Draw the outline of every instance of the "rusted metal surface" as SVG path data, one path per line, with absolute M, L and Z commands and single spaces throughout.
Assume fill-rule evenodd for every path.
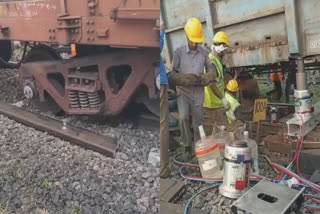
M 155 117 L 154 115 L 146 114 L 141 114 L 137 120 L 136 124 L 137 128 L 144 130 L 151 130 L 156 131 L 160 130 L 160 122 L 159 117 Z
M 121 112 L 142 85 L 146 86 L 148 94 L 148 99 L 157 100 L 157 91 L 154 79 L 154 67 L 153 63 L 159 59 L 159 50 L 155 49 L 150 50 L 146 49 L 136 50 L 118 49 L 106 54 L 66 60 L 62 60 L 38 62 L 34 62 L 23 64 L 19 70 L 19 76 L 23 85 L 32 83 L 36 85 L 37 91 L 40 101 L 46 101 L 46 93 L 66 112 L 70 114 L 109 114 L 116 115 Z M 118 81 L 119 76 L 115 75 L 120 75 L 122 81 Z
M 53 105 L 57 105 L 56 111 L 61 109 L 70 114 L 110 114 L 115 115 L 121 112 L 126 105 L 134 99 L 144 100 L 147 107 L 152 109 L 158 100 L 158 93 L 155 82 L 159 65 L 159 49 L 160 43 L 159 39 L 160 23 L 160 0 L 110 0 L 106 1 L 90 0 L 22 0 L 20 1 L 0 2 L 0 40 L 8 40 L 31 42 L 39 42 L 43 44 L 76 44 L 77 57 L 67 61 L 62 60 L 52 48 L 46 48 L 39 50 L 35 47 L 37 53 L 30 57 L 32 51 L 25 57 L 29 60 L 24 60 L 19 72 L 22 85 L 32 89 L 34 97 L 43 103 L 47 103 L 47 108 Z M 0 56 L 11 54 L 7 51 Z
M 90 0 L 79 0 L 75 1 L 67 0 L 27 0 L 21 1 L 0 2 L 0 40 L 31 41 L 66 44 L 76 43 L 79 44 L 104 45 L 122 47 L 159 47 L 159 28 L 160 6 L 160 0 L 110 0 L 106 1 Z
M 184 194 L 186 190 L 185 185 L 184 183 L 168 179 L 160 179 L 160 187 L 161 185 L 160 194 L 160 201 L 174 203 Z
M 18 122 L 32 127 L 41 131 L 47 132 L 51 134 L 76 144 L 109 156 L 114 158 L 118 146 L 115 139 L 107 136 L 102 135 L 86 130 L 72 126 L 63 124 L 59 121 L 47 118 L 41 117 L 41 116 L 24 110 L 6 103 L 0 102 L 0 113 Z
M 292 147 L 291 144 L 285 143 L 282 140 L 279 135 L 270 135 L 264 139 L 264 143 L 265 147 L 269 149 L 271 151 L 286 154 L 291 154 Z

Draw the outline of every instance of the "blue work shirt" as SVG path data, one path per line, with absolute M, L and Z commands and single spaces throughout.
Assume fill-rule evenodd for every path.
M 161 54 L 162 50 L 163 50 L 164 40 L 164 32 L 162 31 L 160 31 L 160 85 L 168 85 L 168 78 L 166 73 L 165 68 Z

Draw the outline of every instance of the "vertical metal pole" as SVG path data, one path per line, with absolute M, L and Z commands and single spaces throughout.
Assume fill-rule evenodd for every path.
M 306 74 L 304 68 L 304 61 L 303 57 L 297 57 L 296 62 L 297 60 L 297 65 L 298 69 L 296 75 L 297 86 L 297 90 L 307 90 L 307 85 Z

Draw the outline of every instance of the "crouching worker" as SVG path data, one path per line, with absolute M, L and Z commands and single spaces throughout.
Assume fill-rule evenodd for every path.
M 229 102 L 230 106 L 228 111 L 226 113 L 227 119 L 229 124 L 230 124 L 236 121 L 236 117 L 235 114 L 236 110 L 240 105 L 240 104 L 237 99 L 237 92 L 239 91 L 239 87 L 237 81 L 234 79 L 233 79 L 229 81 L 226 87 L 227 90 L 225 94 L 225 99 Z

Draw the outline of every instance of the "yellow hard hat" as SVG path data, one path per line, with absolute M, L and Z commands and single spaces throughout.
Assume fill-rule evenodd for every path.
M 236 80 L 233 79 L 229 81 L 226 87 L 228 88 L 226 89 L 232 92 L 236 92 L 240 89 L 239 88 L 238 84 Z
M 222 31 L 220 31 L 216 33 L 213 39 L 213 43 L 223 43 L 229 47 L 229 42 L 228 37 L 226 33 Z
M 196 18 L 190 18 L 186 24 L 184 29 L 187 36 L 190 41 L 197 43 L 202 43 L 204 40 L 204 38 L 202 26 L 201 22 Z

